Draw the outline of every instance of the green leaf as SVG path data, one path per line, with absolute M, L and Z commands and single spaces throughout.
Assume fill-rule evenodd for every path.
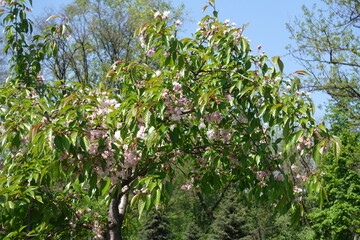
M 340 156 L 341 150 L 341 139 L 339 137 L 335 136 L 333 136 L 333 149 L 336 159 L 338 160 Z
M 165 184 L 165 189 L 167 196 L 171 196 L 173 192 L 173 184 L 171 182 L 167 181 Z
M 313 157 L 315 162 L 318 163 L 321 155 L 323 154 L 324 141 L 320 141 L 322 142 L 317 143 L 314 148 L 313 151 Z
M 102 196 L 106 196 L 110 188 L 111 182 L 110 180 L 103 180 L 101 186 L 101 194 Z
M 61 140 L 62 144 L 62 145 L 64 148 L 64 150 L 69 151 L 70 147 L 70 142 L 67 136 L 62 136 Z
M 151 127 L 148 132 L 147 137 L 145 141 L 145 143 L 148 149 L 149 148 L 150 148 L 156 145 L 158 140 L 159 136 L 155 128 L 153 127 Z
M 78 132 L 73 132 L 70 136 L 71 141 L 73 145 L 76 145 L 77 135 L 78 137 Z
M 258 112 L 258 116 L 259 118 L 263 115 L 267 108 L 267 105 L 265 105 L 261 107 L 260 108 Z
M 148 211 L 149 211 L 152 206 L 152 194 L 147 194 L 146 197 L 145 206 L 145 210 Z
M 62 140 L 61 136 L 57 135 L 56 137 L 55 135 L 54 141 L 56 148 L 62 151 L 64 150 L 63 143 L 62 145 Z
M 90 145 L 90 143 L 87 137 L 85 136 L 84 135 L 81 139 L 80 143 L 83 149 L 87 152 L 88 152 Z
M 286 121 L 283 132 L 284 138 L 286 142 L 289 136 L 290 128 L 289 121 L 290 120 Z
M 44 203 L 42 197 L 40 195 L 36 195 L 35 198 L 38 202 L 43 203 Z
M 59 106 L 60 109 L 62 109 L 66 106 L 67 106 L 70 101 L 76 97 L 76 94 L 74 93 L 67 97 L 62 100 Z
M 156 190 L 156 195 L 154 203 L 157 208 L 160 204 L 161 196 L 161 190 L 159 189 Z
M 141 198 L 140 198 L 138 202 L 138 208 L 139 214 L 139 218 L 141 218 L 143 212 L 145 207 L 146 202 Z
M 7 201 L 6 203 L 8 208 L 10 209 L 14 209 L 15 207 L 15 205 L 13 201 Z

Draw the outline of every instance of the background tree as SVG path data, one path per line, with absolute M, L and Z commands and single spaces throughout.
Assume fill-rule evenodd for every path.
M 173 239 L 173 235 L 171 231 L 170 230 L 170 225 L 166 215 L 167 214 L 162 211 L 158 211 L 154 210 L 147 214 L 147 219 L 144 223 L 144 228 L 139 234 L 139 239 L 150 240 L 169 240 Z
M 69 25 L 73 31 L 68 37 L 68 41 L 63 42 L 59 42 L 59 48 L 60 54 L 44 63 L 50 69 L 50 73 L 58 80 L 75 81 L 83 84 L 99 82 L 106 74 L 108 70 L 114 62 L 119 61 L 128 62 L 137 58 L 146 58 L 141 48 L 139 38 L 133 36 L 137 27 L 153 19 L 154 9 L 162 12 L 167 11 L 172 11 L 171 21 L 182 18 L 183 14 L 181 5 L 177 10 L 173 7 L 170 1 L 164 0 L 111 0 L 107 1 L 93 0 L 77 0 L 72 3 L 67 5 L 64 9 L 50 12 L 46 11 L 47 15 L 55 15 L 59 11 L 70 20 Z M 44 18 L 40 18 L 36 20 L 41 32 L 44 28 Z
M 212 224 L 211 229 L 211 234 L 209 234 L 209 239 L 224 240 L 228 240 L 243 239 L 249 234 L 246 228 L 246 224 L 248 219 L 246 219 L 247 211 L 244 207 L 240 205 L 235 192 L 228 192 L 226 198 L 222 202 L 219 210 L 217 215 L 215 216 L 215 220 Z
M 320 166 L 319 166 L 324 173 L 324 186 L 328 194 L 328 198 L 325 202 L 323 208 L 314 208 L 309 216 L 313 225 L 312 227 L 316 233 L 316 239 L 357 239 L 360 231 L 360 171 L 360 133 L 356 131 L 352 128 L 352 122 L 342 110 L 333 105 L 330 111 L 329 118 L 333 133 L 339 136 L 342 141 L 342 151 L 339 159 L 335 159 L 333 152 L 328 153 L 324 158 Z
M 313 91 L 319 90 L 324 91 L 331 96 L 334 102 L 353 119 L 355 125 L 359 125 L 360 121 L 360 82 L 359 78 L 360 64 L 360 41 L 359 37 L 360 23 L 360 1 L 356 0 L 323 0 L 320 7 L 315 7 L 311 9 L 303 7 L 303 17 L 302 17 L 287 25 L 291 34 L 291 38 L 297 43 L 290 47 L 290 51 L 311 74 L 311 75 L 303 85 Z

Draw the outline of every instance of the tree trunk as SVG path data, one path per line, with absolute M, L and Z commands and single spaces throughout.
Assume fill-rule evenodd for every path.
M 118 193 L 119 189 L 112 195 L 109 207 L 108 226 L 108 234 L 107 239 L 110 240 L 122 240 L 121 231 L 122 224 L 125 216 L 127 203 L 128 203 L 128 191 Z M 128 185 L 124 185 L 127 190 L 126 186 Z

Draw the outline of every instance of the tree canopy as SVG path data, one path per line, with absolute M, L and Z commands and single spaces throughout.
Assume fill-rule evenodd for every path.
M 308 95 L 298 91 L 300 71 L 291 76 L 283 76 L 283 63 L 279 57 L 269 58 L 263 54 L 253 55 L 242 28 L 237 28 L 219 20 L 212 0 L 208 3 L 214 14 L 204 16 L 192 38 L 180 39 L 176 36 L 182 21 L 169 22 L 170 11 L 154 11 L 153 21 L 144 24 L 136 32 L 141 42 L 144 59 L 137 61 L 116 61 L 101 82 L 95 86 L 59 81 L 45 83 L 39 76 L 42 59 L 56 56 L 59 41 L 66 41 L 67 24 L 49 27 L 46 34 L 33 36 L 29 41 L 24 37 L 31 32 L 32 24 L 26 17 L 26 4 L 21 1 L 6 1 L 3 18 L 6 25 L 8 48 L 14 51 L 12 74 L 0 90 L 1 148 L 0 202 L 1 236 L 5 238 L 23 238 L 35 236 L 40 239 L 91 238 L 122 239 L 121 229 L 128 205 L 138 208 L 139 214 L 166 204 L 172 195 L 175 174 L 181 172 L 186 178 L 183 189 L 197 188 L 206 195 L 235 181 L 239 192 L 247 192 L 254 200 L 270 203 L 278 212 L 292 211 L 294 223 L 304 213 L 303 196 L 309 192 L 318 192 L 320 200 L 324 196 L 320 173 L 313 166 L 312 161 L 318 162 L 329 143 L 335 139 L 322 124 L 316 124 L 313 115 L 314 108 Z M 303 166 L 307 181 L 293 180 L 293 166 Z M 107 206 L 107 212 L 95 212 L 88 206 L 95 201 Z M 335 153 L 339 152 L 339 143 L 333 143 Z M 107 83 L 113 83 L 114 88 L 109 89 Z

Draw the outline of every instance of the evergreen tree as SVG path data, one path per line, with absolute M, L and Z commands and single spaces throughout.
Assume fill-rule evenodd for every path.
M 183 240 L 200 240 L 203 234 L 203 232 L 199 226 L 195 223 L 194 222 L 190 222 L 187 227 L 186 232 L 184 234 Z
M 215 219 L 211 227 L 211 232 L 209 235 L 209 239 L 228 240 L 242 239 L 244 237 L 248 235 L 245 229 L 246 220 L 245 215 L 246 217 L 246 209 L 240 205 L 235 193 L 230 191 L 227 196 L 223 201 L 216 215 L 215 214 Z
M 154 210 L 149 213 L 146 222 L 145 220 L 145 225 L 144 229 L 140 232 L 139 237 L 139 239 L 144 240 L 168 240 L 173 238 L 173 234 L 172 233 L 169 229 L 170 229 L 169 222 L 166 215 L 161 211 L 156 211 Z
M 331 109 L 330 121 L 333 132 L 341 138 L 342 144 L 340 159 L 336 159 L 332 150 L 326 155 L 320 167 L 324 172 L 324 187 L 328 195 L 328 199 L 324 203 L 323 208 L 315 208 L 310 217 L 312 221 L 314 230 L 316 234 L 316 239 L 337 239 L 341 240 L 354 239 L 358 239 L 360 231 L 360 180 L 359 176 L 360 168 L 360 133 L 358 129 L 352 125 L 354 123 L 338 108 Z

